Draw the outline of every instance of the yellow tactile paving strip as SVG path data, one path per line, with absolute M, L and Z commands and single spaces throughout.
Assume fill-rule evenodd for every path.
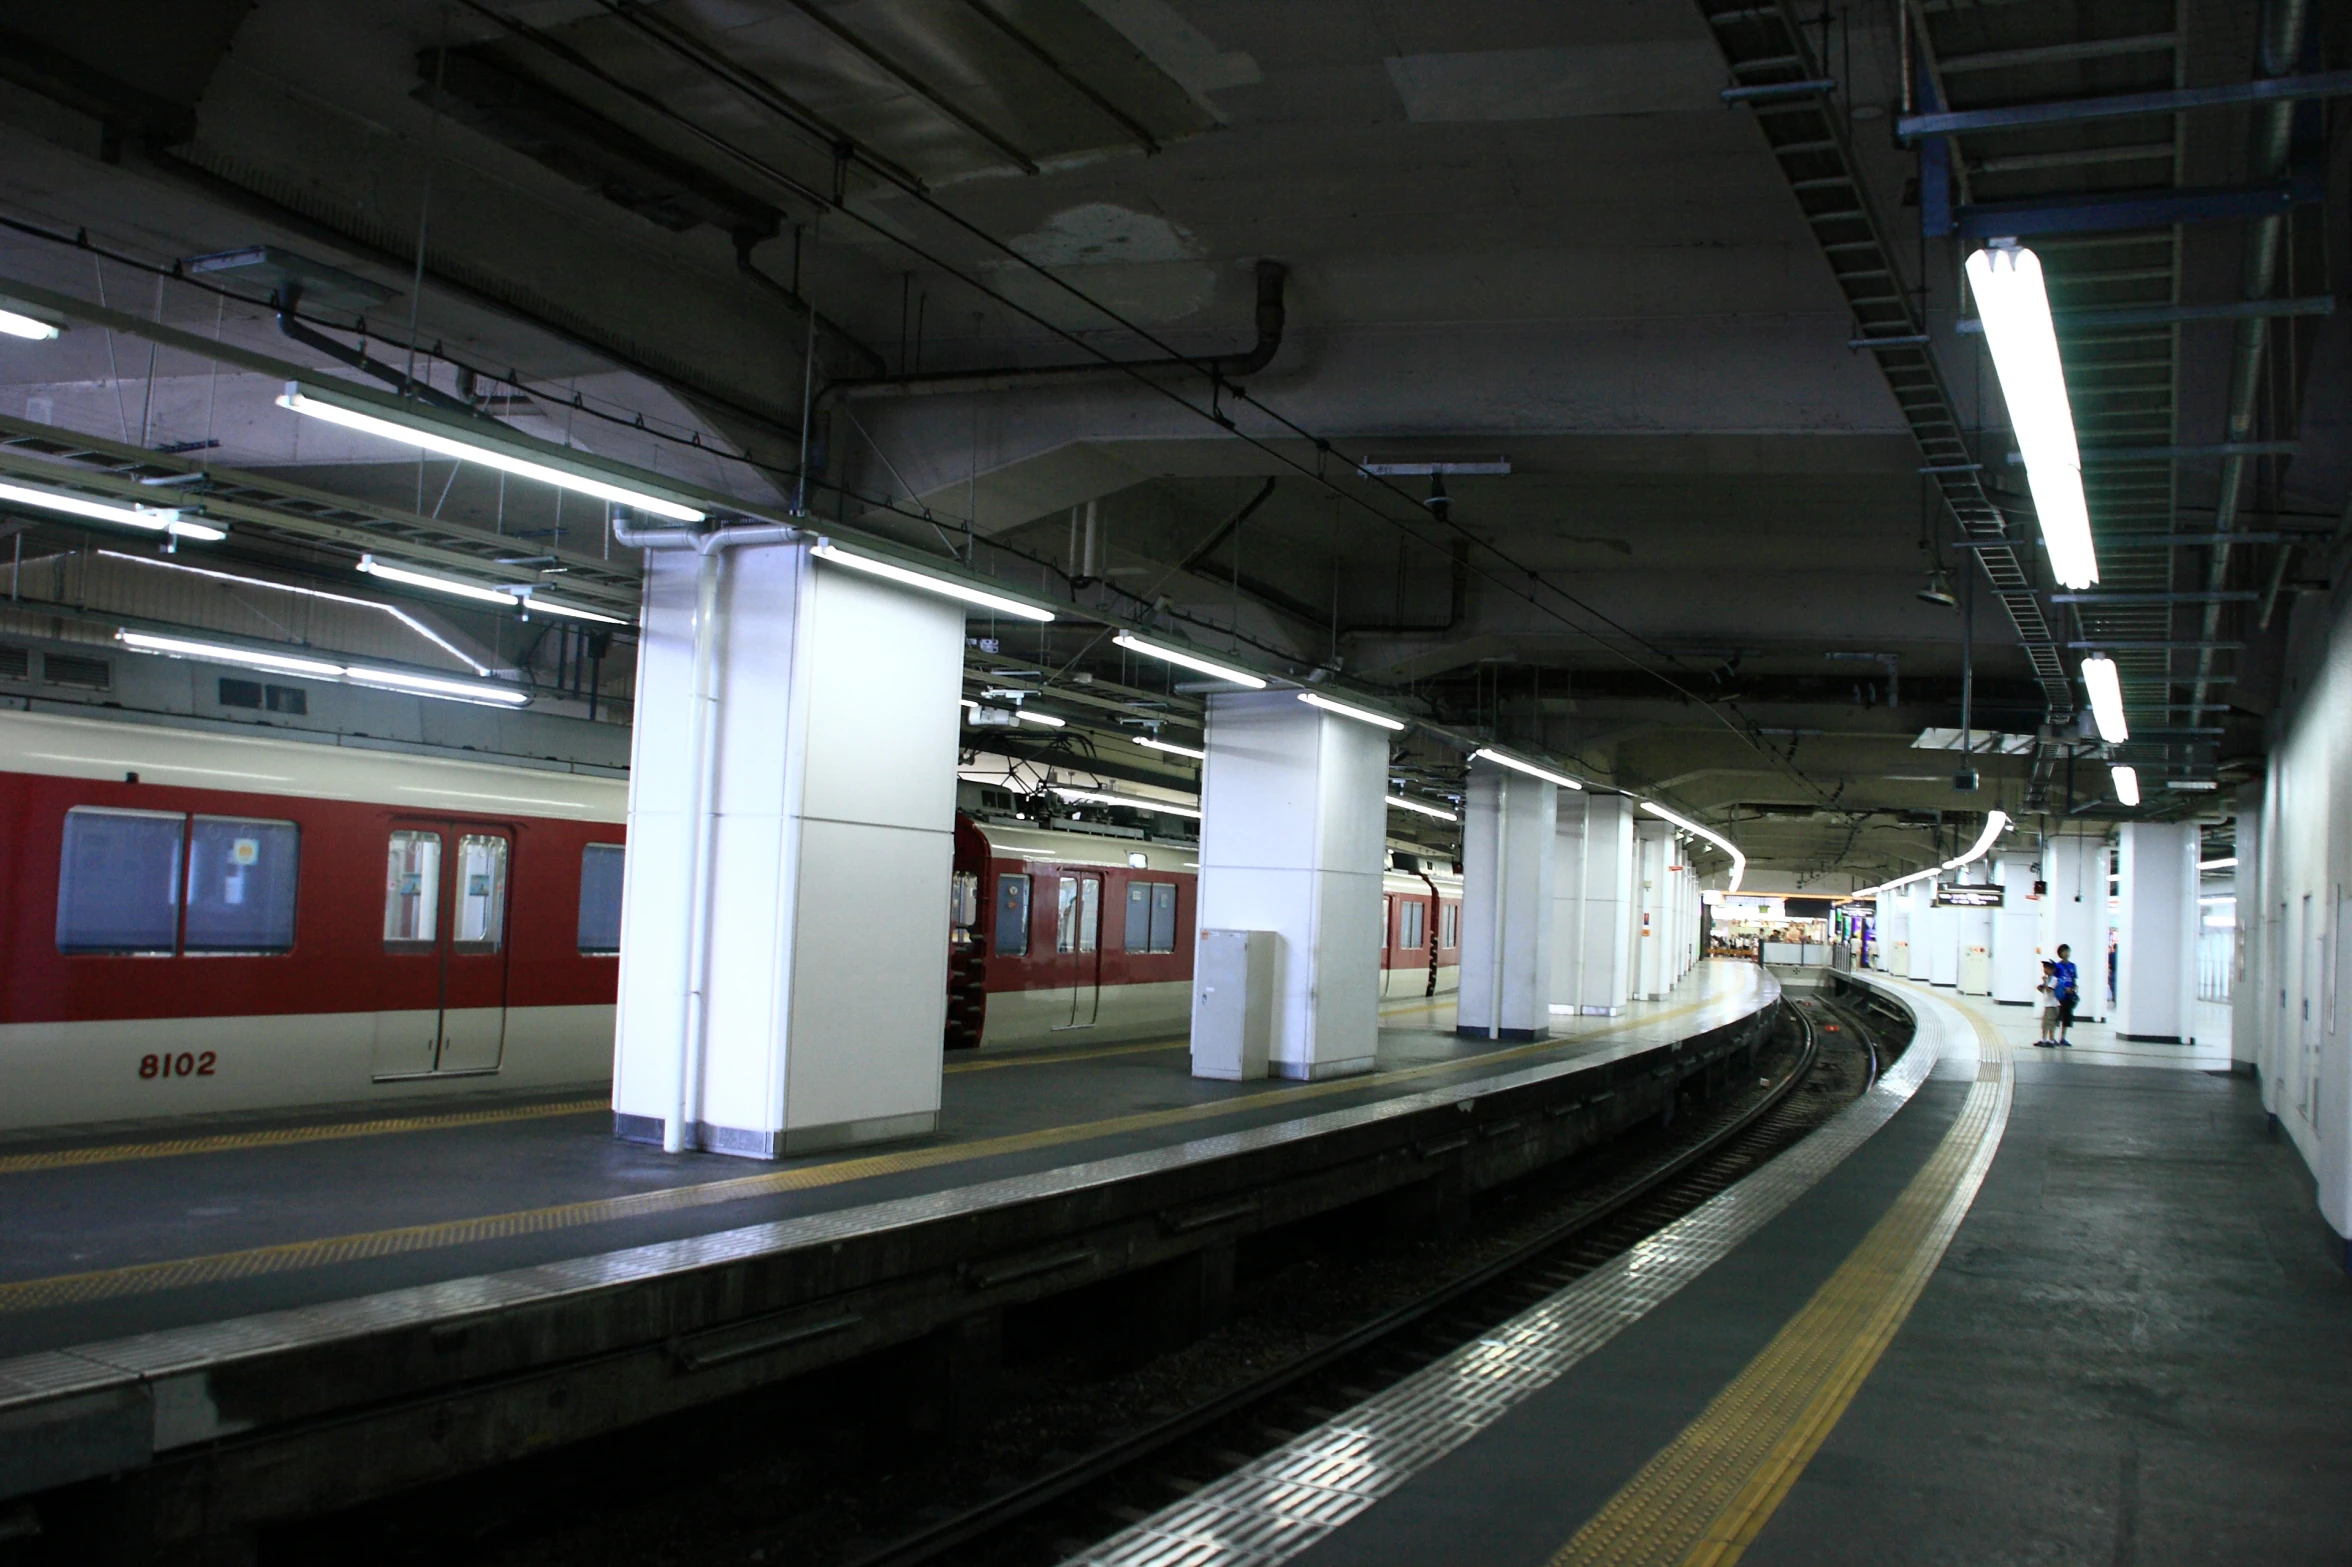
M 1973 1201 L 2005 1128 L 2015 1080 L 2007 1046 L 1974 1009 L 1964 1007 L 1980 1040 L 1977 1078 L 1956 1120 L 1929 1159 L 1852 1254 L 1714 1402 L 1550 1559 L 1556 1567 L 1728 1567 L 1753 1542 L 1843 1414 L 1916 1303 Z
M 985 1139 L 864 1156 L 723 1180 L 514 1211 L 0 1284 L 0 1315 L 209 1284 L 684 1211 L 1231 1115 L 1258 1107 L 1263 1095 L 1139 1113 Z M 1616 1027 L 1388 1071 L 1289 1086 L 1278 1097 L 1284 1105 L 1496 1064 L 1644 1031 L 1712 1007 L 1741 1004 L 1746 998 L 1712 995 L 1625 1021 Z

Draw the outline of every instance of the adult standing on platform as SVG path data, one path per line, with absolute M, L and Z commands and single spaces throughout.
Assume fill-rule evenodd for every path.
M 2062 943 L 2057 949 L 2057 959 L 2052 968 L 2052 978 L 2059 1006 L 2059 1028 L 2057 1044 L 2063 1047 L 2071 1047 L 2070 1031 L 2079 999 L 2078 967 L 2070 958 L 2070 948 Z

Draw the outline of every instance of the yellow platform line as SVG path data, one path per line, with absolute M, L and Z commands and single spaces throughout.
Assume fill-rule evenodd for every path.
M 518 1107 L 432 1113 L 128 1143 L 99 1144 L 0 1156 L 0 1175 L 111 1163 L 310 1143 L 576 1115 L 610 1110 L 609 1095 Z M 957 1074 L 1183 1049 L 1186 1036 L 1169 1036 L 1157 1040 L 1111 1047 L 1037 1052 L 994 1058 L 976 1058 L 947 1062 L 942 1071 Z M 1443 1002 L 1414 998 L 1416 1006 L 1427 1010 Z M 1392 1001 L 1383 1005 L 1383 1012 L 1407 1009 Z
M 536 1208 L 25 1280 L 0 1284 L 0 1314 L 10 1314 L 641 1218 L 794 1192 L 1248 1112 L 1268 1103 L 1290 1104 L 1492 1065 L 1645 1030 L 1724 1003 L 1730 998 L 1710 996 L 1590 1034 L 1538 1041 L 1451 1060 L 1291 1086 L 1259 1094 L 964 1142 L 888 1152 L 722 1180 Z
M 1730 1567 L 1754 1541 L 1856 1395 L 1914 1306 L 1966 1214 L 2001 1139 L 2012 1095 L 2013 1071 L 2007 1048 L 1982 1018 L 1967 1009 L 1980 1041 L 1977 1079 L 1954 1123 L 1925 1164 L 1845 1262 L 1702 1414 L 1625 1485 L 1549 1562 L 1555 1567 Z

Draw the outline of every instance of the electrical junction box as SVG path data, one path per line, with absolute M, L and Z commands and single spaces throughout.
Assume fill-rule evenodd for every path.
M 1195 944 L 1191 1046 L 1193 1076 L 1229 1081 L 1258 1079 L 1268 1076 L 1272 1033 L 1275 974 L 1280 938 L 1276 931 L 1202 930 Z

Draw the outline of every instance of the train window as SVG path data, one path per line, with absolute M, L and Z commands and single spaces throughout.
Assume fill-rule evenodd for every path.
M 1100 899 L 1102 884 L 1100 877 L 1088 877 L 1081 880 L 1080 916 L 1078 936 L 1078 952 L 1092 952 L 1097 949 L 1100 923 Z
M 509 841 L 502 835 L 462 834 L 457 841 L 456 928 L 453 932 L 453 949 L 471 953 L 496 952 L 502 944 Z
M 294 947 L 300 836 L 296 823 L 198 815 L 192 819 L 186 888 L 186 912 L 182 951 L 194 953 L 285 953 Z
M 1426 905 L 1416 899 L 1406 899 L 1401 905 L 1401 919 L 1402 929 L 1398 944 L 1401 949 L 1411 951 L 1420 949 L 1424 944 L 1426 933 Z
M 1459 923 L 1459 903 L 1442 903 L 1441 908 L 1439 946 L 1443 949 L 1450 950 L 1458 947 Z
M 1151 894 L 1153 883 L 1131 880 L 1127 885 L 1122 944 L 1123 950 L 1130 952 L 1147 952 L 1151 951 L 1150 934 Z
M 1024 956 L 1028 953 L 1031 895 L 1031 878 L 1025 874 L 999 875 L 997 882 L 994 950 L 999 955 Z
M 61 953 L 173 954 L 178 933 L 180 880 L 185 824 L 182 814 L 100 807 L 74 807 L 65 816 L 58 896 L 56 939 Z
M 1177 886 L 1172 883 L 1154 883 L 1152 887 L 1152 905 L 1149 951 L 1156 953 L 1171 953 L 1175 950 L 1177 897 Z
M 578 952 L 589 955 L 612 955 L 619 951 L 625 849 L 622 845 L 592 843 L 583 848 L 577 939 Z
M 1056 911 L 1056 953 L 1083 953 L 1096 951 L 1100 917 L 1100 878 L 1064 876 L 1058 879 Z
M 439 876 L 441 852 L 440 834 L 429 831 L 403 830 L 389 834 L 384 939 L 388 946 L 433 943 L 438 937 Z
M 977 925 L 979 918 L 979 877 L 976 872 L 955 872 L 951 879 L 950 924 L 952 930 L 971 932 Z

